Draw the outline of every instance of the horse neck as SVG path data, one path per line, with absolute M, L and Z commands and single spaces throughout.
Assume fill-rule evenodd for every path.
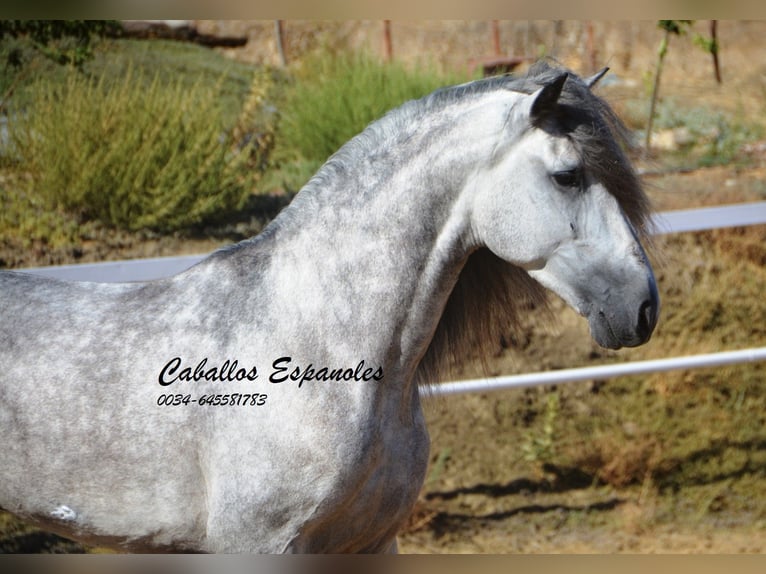
M 412 376 L 433 335 L 446 302 L 467 257 L 474 248 L 466 190 L 474 171 L 491 157 L 495 139 L 479 127 L 467 128 L 459 121 L 468 115 L 457 110 L 421 120 L 432 127 L 369 143 L 370 133 L 364 133 L 331 159 L 274 222 L 269 249 L 270 275 L 280 293 L 282 317 L 290 312 L 302 322 L 294 328 L 322 347 L 321 351 L 342 361 L 342 352 L 386 365 L 388 382 L 393 378 L 405 385 L 411 384 Z

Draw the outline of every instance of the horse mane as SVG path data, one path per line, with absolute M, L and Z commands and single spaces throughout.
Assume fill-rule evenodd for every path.
M 394 149 L 397 141 L 406 140 L 416 131 L 421 120 L 450 106 L 495 90 L 508 90 L 531 94 L 564 73 L 569 74 L 558 101 L 558 113 L 546 124 L 538 127 L 565 135 L 573 140 L 589 173 L 612 193 L 643 243 L 649 243 L 651 205 L 625 152 L 630 146 L 628 131 L 609 105 L 599 97 L 575 74 L 549 60 L 542 60 L 531 66 L 525 76 L 498 76 L 438 90 L 423 98 L 408 102 L 386 114 L 340 148 L 304 186 L 305 193 L 299 193 L 292 203 L 313 202 L 316 194 L 333 191 L 327 184 L 349 171 L 349 167 L 363 161 L 386 140 Z M 415 377 L 419 384 L 433 383 L 443 379 L 451 366 L 472 358 L 485 359 L 498 350 L 503 337 L 514 340 L 522 328 L 522 317 L 533 308 L 547 309 L 547 291 L 522 269 L 497 257 L 483 247 L 469 256 L 449 297 L 431 342 L 418 366 Z M 240 250 L 243 245 L 255 243 L 276 232 L 301 211 L 284 210 L 260 235 L 222 251 L 222 255 Z
M 442 379 L 451 366 L 473 357 L 484 359 L 499 349 L 501 339 L 510 335 L 512 340 L 520 329 L 523 314 L 533 308 L 547 309 L 547 291 L 522 269 L 501 259 L 484 247 L 470 255 L 448 300 L 433 338 L 417 370 L 416 379 L 419 384 L 432 383 Z M 563 133 L 572 139 L 580 151 L 587 169 L 616 199 L 641 240 L 648 241 L 651 210 L 651 205 L 626 154 L 626 149 L 630 147 L 627 129 L 607 103 L 599 97 L 576 75 L 549 61 L 540 61 L 531 67 L 525 76 L 517 78 L 507 76 L 489 79 L 439 91 L 421 102 L 420 106 L 446 105 L 473 92 L 509 88 L 529 95 L 564 72 L 569 75 L 559 99 L 559 111 L 553 119 L 553 124 L 539 127 Z

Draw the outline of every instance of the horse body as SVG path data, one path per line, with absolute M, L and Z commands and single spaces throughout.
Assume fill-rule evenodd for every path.
M 428 442 L 415 375 L 428 354 L 468 259 L 487 247 L 514 275 L 535 278 L 588 317 L 595 340 L 609 347 L 640 344 L 650 337 L 659 307 L 653 277 L 636 235 L 643 212 L 617 197 L 600 171 L 588 162 L 571 130 L 557 120 L 564 81 L 587 90 L 578 78 L 545 70 L 533 92 L 496 85 L 462 86 L 407 105 L 373 125 L 337 153 L 260 236 L 219 251 L 186 272 L 166 280 L 132 285 L 67 284 L 16 273 L 0 273 L 0 423 L 8 446 L 1 467 L 0 506 L 63 535 L 129 550 L 186 550 L 211 552 L 350 552 L 390 550 L 417 497 L 428 463 Z M 158 396 L 169 395 L 257 394 L 256 404 L 158 406 Z

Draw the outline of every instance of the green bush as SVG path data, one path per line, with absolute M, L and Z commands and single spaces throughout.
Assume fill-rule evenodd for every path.
M 117 20 L 0 20 L 0 41 L 10 38 L 28 38 L 33 48 L 49 59 L 61 65 L 73 65 L 79 68 L 93 56 L 92 38 L 118 34 L 121 28 Z M 22 50 L 17 47 L 8 54 L 6 61 L 7 65 L 18 67 L 22 64 Z
M 674 97 L 668 97 L 658 103 L 655 113 L 654 125 L 655 131 L 680 129 L 685 131 L 686 142 L 673 152 L 665 152 L 665 161 L 672 163 L 682 162 L 686 166 L 708 167 L 746 161 L 741 149 L 747 144 L 762 139 L 764 132 L 764 127 L 758 119 L 751 116 L 747 117 L 741 112 L 731 112 L 713 109 L 708 106 L 691 106 Z M 643 100 L 634 100 L 624 105 L 623 116 L 629 126 L 640 127 L 646 122 Z
M 67 215 L 49 208 L 37 197 L 26 191 L 25 181 L 16 181 L 11 177 L 4 176 L 0 181 L 0 248 L 7 246 L 11 252 L 29 250 L 34 251 L 34 245 L 44 245 L 54 249 L 72 247 L 78 243 L 77 238 L 82 229 Z M 8 264 L 13 266 L 15 261 L 4 255 L 0 259 L 0 268 Z
M 148 229 L 164 232 L 203 225 L 241 208 L 253 190 L 271 137 L 259 137 L 235 142 L 234 133 L 246 131 L 240 126 L 225 125 L 220 96 L 223 80 L 211 86 L 198 83 L 192 89 L 176 80 L 167 81 L 159 76 L 150 79 L 131 69 L 117 82 L 106 82 L 104 74 L 95 80 L 77 72 L 71 72 L 63 83 L 41 81 L 32 86 L 28 109 L 13 113 L 9 125 L 13 151 L 20 165 L 32 175 L 33 192 L 53 209 L 62 209 L 77 216 L 81 221 L 98 220 L 112 226 L 133 230 Z M 255 78 L 250 99 L 262 101 L 268 87 L 267 76 L 260 74 Z
M 292 83 L 286 90 L 283 106 L 280 110 L 280 120 L 274 154 L 277 162 L 303 166 L 300 174 L 288 173 L 287 178 L 307 177 L 346 142 L 387 111 L 409 100 L 421 97 L 440 87 L 465 80 L 454 75 L 445 75 L 423 66 L 411 70 L 401 63 L 384 63 L 362 52 L 316 55 L 303 62 Z

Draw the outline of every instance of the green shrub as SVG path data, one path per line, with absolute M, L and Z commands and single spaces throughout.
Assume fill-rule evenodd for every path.
M 556 392 L 547 395 L 545 408 L 540 426 L 540 428 L 533 429 L 526 433 L 524 441 L 521 445 L 524 460 L 541 465 L 551 462 L 556 452 L 556 433 L 557 421 L 560 410 L 559 394 Z
M 658 103 L 655 113 L 654 126 L 656 131 L 680 129 L 685 131 L 684 142 L 675 152 L 665 152 L 665 159 L 671 163 L 681 161 L 687 166 L 707 167 L 715 165 L 723 165 L 745 161 L 742 152 L 743 145 L 763 139 L 764 128 L 758 119 L 744 114 L 715 110 L 707 106 L 691 106 L 676 98 L 668 97 Z M 629 126 L 640 126 L 647 121 L 643 111 L 644 101 L 635 100 L 625 104 L 623 116 Z
M 0 20 L 0 41 L 9 38 L 29 38 L 34 49 L 58 64 L 80 67 L 93 56 L 92 38 L 117 34 L 121 28 L 117 20 Z M 16 67 L 22 65 L 22 49 L 16 48 L 9 53 L 6 60 L 7 64 Z
M 445 75 L 423 66 L 411 70 L 400 63 L 384 63 L 362 52 L 335 54 L 324 54 L 308 58 L 297 72 L 291 85 L 287 88 L 280 114 L 277 142 L 274 154 L 278 162 L 304 166 L 299 173 L 286 176 L 306 178 L 346 142 L 387 111 L 409 100 L 421 97 L 440 87 L 465 80 L 454 75 Z
M 225 125 L 220 97 L 223 80 L 212 86 L 199 83 L 191 88 L 176 80 L 167 81 L 158 75 L 151 79 L 131 69 L 117 82 L 106 82 L 104 74 L 95 80 L 72 71 L 63 83 L 42 80 L 32 87 L 27 111 L 16 111 L 9 126 L 13 150 L 20 166 L 33 175 L 34 194 L 40 197 L 53 209 L 62 209 L 75 215 L 82 221 L 98 220 L 112 226 L 133 230 L 146 229 L 167 232 L 212 222 L 241 207 L 254 188 L 271 137 L 250 138 L 248 142 L 234 140 L 232 133 L 246 131 L 240 126 Z M 261 73 L 255 77 L 251 97 L 262 100 L 268 87 L 268 79 Z
M 0 246 L 9 246 L 12 252 L 18 250 L 34 250 L 34 245 L 44 245 L 53 249 L 71 247 L 77 244 L 77 235 L 82 231 L 73 219 L 58 211 L 52 210 L 26 189 L 25 182 L 4 176 L 0 181 Z M 0 260 L 0 267 L 10 264 L 14 265 L 16 261 L 10 260 L 4 255 Z

